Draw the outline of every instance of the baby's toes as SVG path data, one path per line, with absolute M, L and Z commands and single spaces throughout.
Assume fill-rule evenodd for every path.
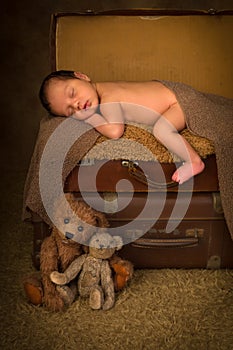
M 172 176 L 172 180 L 175 182 L 179 183 L 180 182 L 180 178 L 178 170 L 176 170 Z

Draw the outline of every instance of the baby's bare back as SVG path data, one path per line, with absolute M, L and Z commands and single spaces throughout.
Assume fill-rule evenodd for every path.
M 173 92 L 166 87 L 161 83 L 157 81 L 145 81 L 141 82 L 105 82 L 100 84 L 99 89 L 101 103 L 120 102 L 124 113 L 125 120 L 135 122 L 153 125 L 159 115 L 161 115 L 168 110 L 171 105 L 177 103 L 176 97 Z

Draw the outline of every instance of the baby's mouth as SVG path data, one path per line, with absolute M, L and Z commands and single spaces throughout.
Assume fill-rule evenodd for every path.
M 89 108 L 90 107 L 90 103 L 88 101 L 84 104 L 83 109 L 85 110 Z

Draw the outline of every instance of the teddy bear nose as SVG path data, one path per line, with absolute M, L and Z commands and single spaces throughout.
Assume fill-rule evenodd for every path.
M 72 239 L 74 235 L 75 234 L 69 233 L 71 232 L 67 232 L 66 231 L 65 236 L 67 239 Z

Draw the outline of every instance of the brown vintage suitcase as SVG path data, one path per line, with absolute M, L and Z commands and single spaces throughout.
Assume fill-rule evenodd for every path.
M 150 207 L 145 216 L 138 218 L 147 203 L 148 186 L 132 176 L 125 165 L 125 161 L 96 161 L 90 165 L 77 165 L 66 180 L 64 191 L 75 193 L 76 198 L 81 198 L 96 209 L 105 212 L 110 224 L 110 228 L 114 230 L 114 234 L 120 234 L 125 238 L 127 243 L 120 252 L 120 256 L 133 262 L 135 268 L 220 268 L 233 268 L 233 242 L 228 231 L 222 209 L 217 179 L 215 155 L 205 159 L 206 171 L 194 178 L 192 193 L 187 192 L 187 186 L 182 187 L 158 188 L 150 188 L 151 193 L 149 203 Z M 42 239 L 49 234 L 49 227 L 34 214 L 33 220 L 34 230 L 34 238 L 33 259 L 35 266 L 39 267 L 39 256 Z M 175 225 L 171 232 L 167 233 L 166 228 L 172 211 L 177 204 L 179 191 L 179 202 L 181 206 L 186 206 L 187 212 L 181 216 L 175 217 L 171 223 Z M 168 180 L 174 169 L 174 164 L 162 164 Z M 128 180 L 132 185 L 130 191 L 123 187 L 128 185 L 124 182 L 116 193 L 116 186 L 122 180 Z M 85 178 L 81 189 L 78 180 L 79 173 L 84 166 Z M 151 178 L 156 172 L 157 164 L 147 164 L 149 170 L 155 170 L 149 174 Z M 156 218 L 156 208 L 162 205 L 161 214 Z M 119 201 L 127 204 L 123 209 L 119 210 Z M 157 182 L 162 181 L 157 177 Z M 95 175 L 98 168 L 97 178 Z M 164 202 L 164 192 L 166 197 Z M 131 224 L 130 229 L 127 224 Z
M 139 168 L 136 164 L 136 172 L 130 171 L 128 159 L 110 160 L 95 160 L 77 165 L 66 180 L 64 191 L 74 193 L 77 197 L 81 197 L 97 209 L 105 212 L 109 220 L 111 229 L 122 232 L 127 242 L 119 254 L 123 257 L 130 260 L 139 268 L 161 268 L 165 267 L 184 268 L 233 268 L 233 242 L 227 228 L 221 205 L 217 176 L 215 155 L 205 158 L 206 167 L 204 172 L 194 178 L 193 186 L 167 187 L 150 185 L 150 178 L 160 183 L 163 179 L 158 178 L 157 166 L 161 167 L 166 177 L 166 182 L 170 181 L 174 168 L 174 164 L 159 164 L 139 161 Z M 208 42 L 198 40 L 210 25 L 215 40 L 221 40 L 221 35 L 218 29 L 218 23 L 203 10 L 192 13 L 175 11 L 172 13 L 147 9 L 135 11 L 73 14 L 56 14 L 52 16 L 51 37 L 51 45 L 52 69 L 77 69 L 89 74 L 95 80 L 144 80 L 158 77 L 169 80 L 183 81 L 204 91 L 210 91 L 217 94 L 229 95 L 232 83 L 229 75 L 224 74 L 228 59 L 223 62 L 219 59 L 210 66 L 209 61 L 219 53 L 219 49 L 211 45 L 211 52 L 208 57 Z M 40 247 L 43 238 L 49 234 L 49 227 L 33 212 L 34 239 L 33 258 L 34 263 L 38 268 Z M 171 220 L 172 210 L 177 207 L 177 203 L 188 211 L 179 213 Z M 170 35 L 171 30 L 176 32 L 179 42 L 179 51 Z M 140 215 L 148 200 L 148 192 L 150 197 L 149 210 L 142 218 Z M 85 172 L 85 178 L 80 189 L 78 177 L 80 169 Z M 135 179 L 141 169 L 146 169 L 146 178 Z M 86 37 L 92 37 L 93 29 L 95 34 L 93 45 L 87 45 Z M 82 32 L 82 36 L 74 44 L 73 35 Z M 183 54 L 186 50 L 191 53 L 189 59 L 183 60 Z M 184 29 L 195 40 L 190 41 L 188 35 L 182 40 Z M 174 228 L 168 232 L 166 228 L 169 222 Z M 205 53 L 209 59 L 202 59 Z M 122 32 L 119 41 L 119 30 Z M 224 49 L 220 52 L 224 57 Z M 216 76 L 221 76 L 219 82 Z M 225 30 L 224 24 L 220 29 Z M 224 15 L 220 18 L 224 22 Z M 127 36 L 122 35 L 125 31 Z
M 151 195 L 149 202 L 149 211 L 137 220 L 140 213 L 144 208 L 148 199 L 147 194 L 148 186 L 132 176 L 124 165 L 126 161 L 107 161 L 97 162 L 89 167 L 85 165 L 85 179 L 81 189 L 78 180 L 81 165 L 75 168 L 67 179 L 64 191 L 76 193 L 76 197 L 81 197 L 98 210 L 105 212 L 112 227 L 116 228 L 115 233 L 119 232 L 130 241 L 120 252 L 121 256 L 130 260 L 134 263 L 135 267 L 142 268 L 181 267 L 192 268 L 204 267 L 209 268 L 233 267 L 233 242 L 227 228 L 222 210 L 218 186 L 215 156 L 211 156 L 205 160 L 206 169 L 203 173 L 195 177 L 192 187 L 192 194 L 188 192 L 189 185 L 185 184 L 178 189 L 177 186 L 162 189 L 157 186 L 150 187 Z M 173 220 L 174 227 L 170 233 L 166 233 L 166 227 L 171 215 L 172 210 L 177 204 L 177 200 L 182 207 L 186 206 L 187 212 L 181 216 L 176 216 Z M 147 166 L 150 173 L 149 177 L 156 179 L 160 183 L 157 167 L 162 165 L 148 163 Z M 162 164 L 168 182 L 174 169 L 174 164 Z M 122 179 L 130 181 L 133 187 L 130 192 L 125 189 L 123 183 L 116 194 L 116 187 Z M 117 203 L 120 199 L 129 204 L 120 211 Z M 156 209 L 162 204 L 161 213 L 157 218 Z M 96 166 L 99 170 L 97 176 L 94 176 Z M 130 230 L 126 224 L 131 222 Z M 163 204 L 164 191 L 166 198 Z M 180 197 L 178 200 L 178 192 Z

